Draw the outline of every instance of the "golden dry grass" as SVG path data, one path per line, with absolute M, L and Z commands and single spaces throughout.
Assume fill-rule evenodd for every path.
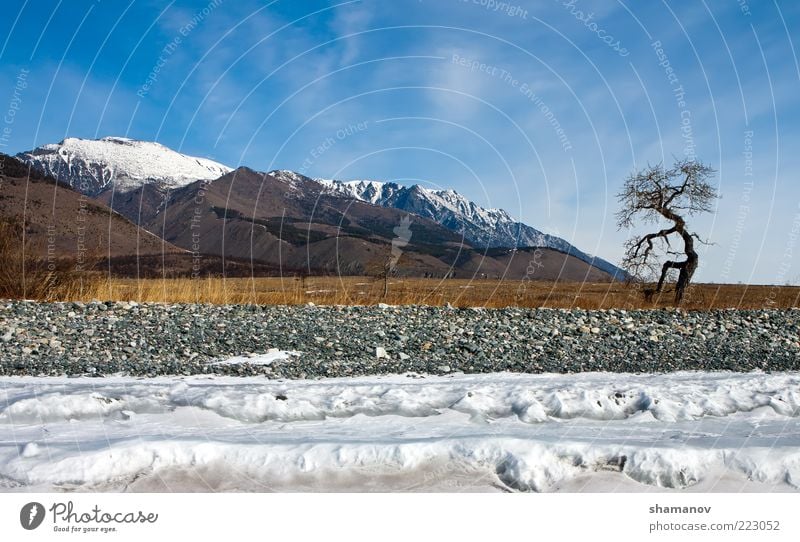
M 99 273 L 77 271 L 74 263 L 58 259 L 54 257 L 49 260 L 38 257 L 25 234 L 25 229 L 21 223 L 9 220 L 0 220 L 0 298 L 15 298 L 51 301 L 79 298 L 91 295 L 97 290 Z
M 631 310 L 660 308 L 673 306 L 671 289 L 647 301 L 645 293 L 649 285 L 614 283 L 533 282 L 453 279 L 391 279 L 388 295 L 383 296 L 383 280 L 367 277 L 288 277 L 284 278 L 126 279 L 113 278 L 100 281 L 90 290 L 80 295 L 79 299 L 124 300 L 151 302 L 230 304 L 305 304 L 311 302 L 322 305 L 417 304 L 439 306 L 449 303 L 456 306 L 506 307 L 510 306 L 533 307 L 599 309 L 619 308 Z M 787 308 L 800 306 L 800 291 L 799 287 L 698 284 L 691 287 L 681 308 L 689 310 L 700 310 L 732 308 L 754 309 L 771 308 Z

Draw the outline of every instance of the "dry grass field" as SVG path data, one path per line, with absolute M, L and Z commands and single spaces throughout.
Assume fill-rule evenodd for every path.
M 100 300 L 181 303 L 239 304 L 268 304 L 371 305 L 382 303 L 395 305 L 412 304 L 439 306 L 450 304 L 457 307 L 529 307 L 604 309 L 653 309 L 673 306 L 673 292 L 669 287 L 659 296 L 646 295 L 653 285 L 641 284 L 552 281 L 391 278 L 387 286 L 381 278 L 360 276 L 346 277 L 311 277 L 201 278 L 131 279 L 109 276 L 97 271 L 75 271 L 74 262 L 40 259 L 23 240 L 21 225 L 0 220 L 0 298 L 22 298 L 46 301 L 81 301 Z M 698 284 L 691 286 L 681 307 L 687 310 L 738 308 L 755 309 L 800 307 L 800 287 Z
M 205 303 L 220 304 L 305 304 L 311 302 L 322 305 L 350 304 L 354 305 L 389 304 L 420 304 L 438 306 L 449 304 L 458 307 L 535 307 L 601 309 L 653 309 L 673 306 L 671 288 L 648 300 L 644 293 L 650 286 L 642 284 L 547 282 L 450 279 L 392 279 L 385 296 L 383 280 L 369 277 L 271 278 L 145 279 L 103 279 L 76 297 L 81 299 L 130 300 L 141 302 Z M 788 308 L 800 306 L 800 287 L 698 284 L 691 287 L 681 307 L 687 310 L 699 310 L 733 308 L 761 309 L 768 308 Z

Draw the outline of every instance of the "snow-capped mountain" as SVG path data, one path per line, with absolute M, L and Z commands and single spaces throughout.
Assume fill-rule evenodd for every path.
M 31 166 L 68 184 L 84 194 L 95 196 L 110 189 L 120 192 L 126 192 L 147 184 L 153 184 L 161 188 L 176 188 L 198 180 L 213 180 L 229 172 L 231 168 L 211 160 L 182 154 L 157 143 L 118 137 L 107 137 L 97 140 L 68 138 L 57 144 L 47 144 L 28 152 L 21 153 L 16 156 Z
M 524 224 L 517 222 L 504 210 L 493 208 L 483 208 L 453 190 L 434 190 L 415 185 L 407 187 L 391 182 L 368 181 L 364 180 L 343 182 L 323 179 L 315 179 L 331 193 L 364 201 L 380 206 L 397 208 L 432 219 L 465 236 L 468 242 L 481 247 L 511 247 L 550 246 L 566 250 L 568 244 L 556 237 L 550 236 Z M 554 246 L 561 241 L 561 246 Z
M 389 182 L 364 180 L 346 181 L 315 179 L 331 194 L 357 199 L 379 206 L 397 208 L 435 221 L 464 236 L 465 240 L 477 248 L 512 248 L 547 247 L 572 255 L 613 275 L 624 277 L 624 272 L 611 263 L 584 253 L 563 239 L 547 234 L 514 219 L 503 209 L 481 207 L 453 190 L 434 190 L 415 185 L 408 187 Z M 287 177 L 297 174 L 285 171 L 276 171 L 271 174 Z
M 137 224 L 147 223 L 164 207 L 166 191 L 183 187 L 199 180 L 216 180 L 231 172 L 231 168 L 211 160 L 182 154 L 157 143 L 118 137 L 107 137 L 96 140 L 69 138 L 57 144 L 44 145 L 31 151 L 18 154 L 17 158 L 42 172 L 70 185 L 80 192 L 100 199 Z M 281 193 L 285 198 L 290 193 L 297 197 L 309 196 L 320 191 L 330 196 L 359 200 L 382 208 L 399 210 L 428 219 L 463 237 L 467 244 L 477 249 L 514 249 L 535 247 L 550 248 L 575 257 L 613 276 L 624 277 L 624 272 L 610 263 L 582 252 L 563 239 L 542 232 L 516 220 L 502 209 L 481 207 L 453 190 L 434 190 L 415 185 L 406 187 L 392 182 L 364 181 L 340 181 L 310 178 L 286 169 L 268 173 L 289 187 Z

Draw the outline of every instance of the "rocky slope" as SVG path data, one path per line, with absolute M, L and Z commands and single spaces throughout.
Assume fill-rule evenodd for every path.
M 0 156 L 4 166 L 0 174 L 0 220 L 18 224 L 25 224 L 26 248 L 43 257 L 74 260 L 80 263 L 108 257 L 131 256 L 136 258 L 146 255 L 179 254 L 186 252 L 137 226 L 99 201 L 89 198 L 48 176 L 37 172 L 30 172 L 28 166 L 9 156 Z
M 394 183 L 364 180 L 344 181 L 316 179 L 329 193 L 348 198 L 353 198 L 380 206 L 401 209 L 432 220 L 463 236 L 466 242 L 477 248 L 510 248 L 547 247 L 574 256 L 612 275 L 624 278 L 624 272 L 611 263 L 583 252 L 561 238 L 544 233 L 532 227 L 515 220 L 503 209 L 481 207 L 453 190 L 434 190 L 415 185 L 408 187 Z M 296 174 L 286 171 L 275 171 L 273 175 L 289 177 Z
M 173 191 L 164 207 L 142 225 L 173 244 L 189 249 L 199 248 L 202 253 L 222 255 L 277 266 L 289 273 L 302 270 L 311 274 L 328 273 L 339 275 L 382 275 L 388 264 L 394 276 L 473 277 L 554 280 L 604 282 L 611 279 L 608 274 L 576 258 L 555 250 L 541 249 L 535 254 L 524 251 L 479 250 L 464 241 L 463 237 L 433 220 L 395 208 L 378 206 L 352 198 L 343 198 L 329 193 L 319 183 L 297 174 L 265 174 L 245 168 L 240 168 L 211 182 L 200 181 Z M 135 202 L 146 187 L 128 193 Z M 534 258 L 536 269 L 529 269 Z

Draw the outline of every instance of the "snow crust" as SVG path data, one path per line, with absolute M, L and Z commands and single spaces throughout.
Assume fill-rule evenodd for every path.
M 0 378 L 0 490 L 27 491 L 60 489 L 129 490 L 466 490 L 579 491 L 587 486 L 595 490 L 673 488 L 798 490 L 800 481 L 800 374 L 677 373 L 664 375 L 592 374 L 572 375 L 492 375 L 413 378 L 409 376 L 372 377 L 310 381 L 271 381 L 263 378 L 201 377 L 140 379 L 121 377 L 98 379 Z

